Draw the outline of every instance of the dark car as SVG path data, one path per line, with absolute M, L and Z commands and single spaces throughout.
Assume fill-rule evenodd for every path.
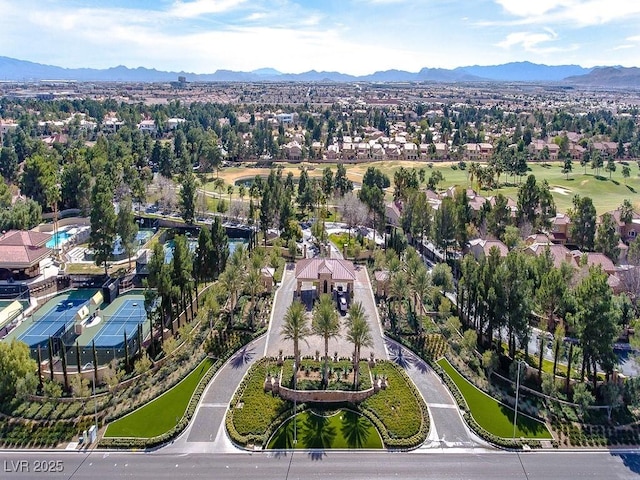
M 343 295 L 339 295 L 338 298 L 338 308 L 340 312 L 344 314 L 347 312 L 348 306 L 347 300 L 345 296 Z

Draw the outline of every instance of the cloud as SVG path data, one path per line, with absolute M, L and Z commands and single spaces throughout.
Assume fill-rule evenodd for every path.
M 636 36 L 627 37 L 626 40 L 630 42 L 640 42 L 640 35 L 636 35 Z
M 634 17 L 640 17 L 640 2 L 633 0 L 539 0 L 532 2 L 520 0 L 493 0 L 509 15 L 516 18 L 509 23 L 514 24 L 563 24 L 580 27 L 605 24 L 617 21 L 628 21 Z
M 516 46 L 520 46 L 527 51 L 538 51 L 537 46 L 544 43 L 556 40 L 558 36 L 552 29 L 546 29 L 546 33 L 520 32 L 510 33 L 503 41 L 496 44 L 496 46 L 506 49 Z
M 534 1 L 512 0 L 495 0 L 509 14 L 521 17 L 538 16 L 543 15 L 559 7 L 569 5 L 576 3 L 572 0 L 538 0 Z
M 197 0 L 188 2 L 177 0 L 168 11 L 169 15 L 181 18 L 193 18 L 208 14 L 214 14 L 226 12 L 237 8 L 247 1 L 245 0 Z
M 613 48 L 614 51 L 618 50 L 622 50 L 636 47 L 636 45 L 632 44 L 621 44 L 623 45 L 619 45 Z

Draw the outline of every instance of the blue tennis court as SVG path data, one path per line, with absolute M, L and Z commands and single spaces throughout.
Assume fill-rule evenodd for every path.
M 134 337 L 137 333 L 138 324 L 144 322 L 145 318 L 145 312 L 143 304 L 144 300 L 139 298 L 126 298 L 120 297 L 119 301 L 123 302 L 114 313 L 105 315 L 105 324 L 94 338 L 96 347 L 117 347 L 124 344 L 124 337 L 125 331 L 128 340 Z
M 81 295 L 70 295 L 65 298 L 61 299 L 57 296 L 56 301 L 51 301 L 35 314 L 32 318 L 33 324 L 23 333 L 19 336 L 19 340 L 23 341 L 31 347 L 35 347 L 39 344 L 44 346 L 48 341 L 48 337 L 58 337 L 73 327 L 75 314 L 81 306 L 87 302 L 90 297 L 87 292 Z M 94 289 L 88 293 L 95 293 Z

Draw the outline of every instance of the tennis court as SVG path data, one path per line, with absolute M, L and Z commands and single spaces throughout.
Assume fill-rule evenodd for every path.
M 118 347 L 124 345 L 124 334 L 126 333 L 128 341 L 136 336 L 139 323 L 145 324 L 146 314 L 144 307 L 144 295 L 123 295 L 115 300 L 101 315 L 105 321 L 104 325 L 94 338 L 96 347 Z
M 60 337 L 67 331 L 73 328 L 75 319 L 75 315 L 80 307 L 88 302 L 92 295 L 96 293 L 95 289 L 89 290 L 79 290 L 70 292 L 64 295 L 59 295 L 48 302 L 31 317 L 32 324 L 19 336 L 19 340 L 24 342 L 31 347 L 47 344 L 49 337 Z

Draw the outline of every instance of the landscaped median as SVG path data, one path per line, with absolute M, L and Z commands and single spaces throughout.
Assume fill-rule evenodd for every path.
M 376 427 L 386 447 L 407 449 L 419 446 L 428 437 L 429 423 L 428 412 L 423 400 L 404 372 L 391 362 L 377 362 L 371 370 L 374 377 L 386 379 L 388 386 L 358 405 L 341 403 L 331 404 L 297 404 L 298 412 L 313 406 L 316 411 L 335 412 L 336 408 L 347 407 L 357 413 L 364 415 Z M 226 426 L 231 439 L 237 444 L 246 448 L 264 447 L 279 426 L 294 414 L 293 403 L 283 400 L 276 394 L 264 389 L 265 378 L 269 375 L 281 374 L 281 369 L 277 365 L 276 360 L 264 358 L 257 362 L 246 375 L 235 394 L 226 418 Z
M 540 440 L 551 440 L 552 436 L 544 423 L 523 414 L 518 414 L 515 436 L 513 439 L 514 410 L 510 407 L 499 402 L 495 399 L 480 390 L 463 377 L 445 358 L 439 360 L 436 364 L 442 370 L 440 373 L 454 395 L 458 403 L 465 411 L 464 415 L 467 422 L 474 431 L 489 442 L 501 446 L 513 448 L 518 448 L 526 444 L 537 446 Z

